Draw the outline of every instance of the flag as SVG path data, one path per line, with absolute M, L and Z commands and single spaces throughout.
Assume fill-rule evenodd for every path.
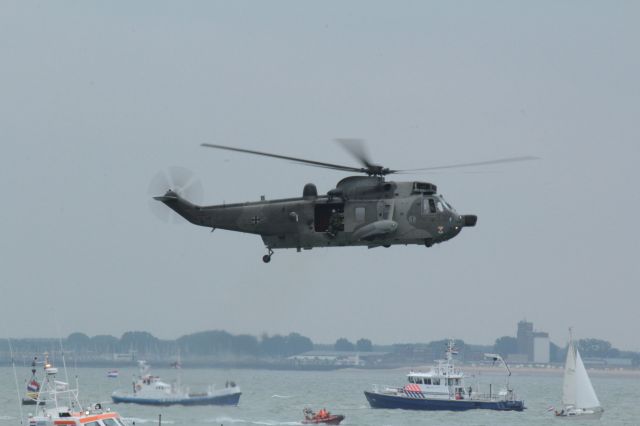
M 27 390 L 30 392 L 35 392 L 39 391 L 40 387 L 40 385 L 35 379 L 30 382 L 29 382 L 27 386 Z

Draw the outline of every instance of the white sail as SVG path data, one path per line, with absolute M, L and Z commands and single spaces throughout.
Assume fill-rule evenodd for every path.
M 562 402 L 564 406 L 576 406 L 576 350 L 572 340 L 570 340 L 567 352 L 564 374 L 563 391 Z
M 578 408 L 596 408 L 600 407 L 600 403 L 594 390 L 579 353 L 576 349 L 575 385 L 575 406 Z

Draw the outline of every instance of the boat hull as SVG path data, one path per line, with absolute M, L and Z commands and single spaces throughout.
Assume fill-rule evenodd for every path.
M 592 410 L 586 409 L 588 410 L 570 411 L 560 413 L 556 413 L 556 417 L 560 419 L 601 419 L 604 410 Z
M 339 425 L 341 422 L 345 417 L 344 415 L 332 415 L 325 419 L 306 419 L 301 422 L 304 424 L 320 424 Z
M 400 409 L 423 410 L 462 411 L 476 409 L 485 409 L 503 411 L 521 411 L 525 409 L 523 401 L 490 400 L 464 400 L 425 398 L 415 398 L 365 391 L 364 394 L 372 408 Z
M 128 395 L 112 395 L 112 399 L 114 403 L 128 403 L 144 405 L 162 406 L 179 405 L 187 406 L 204 405 L 238 405 L 241 394 L 241 392 L 237 392 L 237 393 L 213 396 L 200 396 L 176 398 L 148 398 Z

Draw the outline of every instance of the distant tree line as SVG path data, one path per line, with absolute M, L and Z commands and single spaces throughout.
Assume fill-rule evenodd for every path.
M 155 355 L 161 357 L 212 357 L 216 358 L 235 357 L 280 358 L 292 356 L 313 350 L 315 346 L 311 339 L 298 333 L 291 333 L 287 335 L 273 335 L 263 334 L 259 337 L 246 334 L 235 335 L 223 330 L 211 330 L 184 335 L 174 340 L 166 340 L 160 339 L 145 331 L 127 331 L 120 338 L 110 335 L 98 335 L 91 337 L 84 333 L 78 332 L 71 333 L 66 339 L 14 339 L 12 342 L 14 351 L 39 353 L 46 352 L 59 352 L 61 347 L 66 351 L 81 355 L 101 354 L 106 355 L 135 353 L 141 356 Z M 371 340 L 364 338 L 357 340 L 355 344 L 343 337 L 335 342 L 334 351 L 351 351 L 370 352 L 374 349 Z M 0 341 L 0 351 L 8 351 L 7 341 Z
M 354 344 L 345 338 L 338 338 L 334 345 L 334 349 L 337 351 L 348 351 L 369 352 L 373 351 L 373 345 L 371 340 L 363 338 L 360 339 Z
M 111 356 L 118 353 L 122 354 L 135 353 L 139 356 L 174 357 L 208 357 L 219 358 L 232 357 L 283 358 L 313 350 L 314 344 L 311 339 L 298 333 L 291 333 L 287 335 L 269 335 L 265 333 L 259 337 L 246 334 L 235 335 L 221 330 L 211 330 L 185 335 L 173 340 L 162 340 L 145 331 L 127 331 L 119 338 L 109 335 L 97 335 L 92 337 L 80 332 L 74 332 L 65 339 L 13 339 L 11 343 L 16 353 L 28 353 L 59 352 L 62 346 L 63 350 L 82 356 L 99 355 Z M 0 351 L 9 353 L 8 340 L 0 341 Z
M 65 339 L 32 338 L 11 340 L 13 352 L 27 358 L 28 354 L 59 353 L 62 347 L 66 352 L 71 352 L 78 358 L 113 357 L 113 354 L 136 354 L 138 358 L 182 358 L 249 359 L 280 359 L 317 349 L 340 351 L 370 352 L 374 350 L 374 346 L 370 339 L 362 338 L 354 343 L 343 337 L 337 339 L 333 345 L 314 344 L 311 339 L 298 333 L 269 335 L 265 333 L 258 337 L 246 334 L 235 335 L 221 330 L 211 330 L 184 335 L 174 340 L 162 340 L 145 331 L 127 331 L 119 338 L 109 335 L 98 335 L 91 337 L 83 333 L 77 332 L 71 334 Z M 389 346 L 376 346 L 376 350 L 386 352 L 399 359 L 421 361 L 440 358 L 444 356 L 448 341 L 443 339 L 427 343 L 409 344 L 397 344 Z M 576 341 L 583 358 L 631 358 L 633 366 L 640 367 L 640 353 L 620 350 L 613 347 L 609 341 L 589 338 Z M 455 340 L 455 346 L 459 354 L 458 358 L 464 360 L 481 359 L 484 352 L 492 351 L 506 356 L 517 353 L 517 338 L 510 336 L 497 338 L 493 346 L 475 345 L 466 344 L 461 340 Z M 552 362 L 563 362 L 566 355 L 566 348 L 550 343 L 550 358 Z M 7 339 L 1 339 L 0 350 L 8 360 L 9 348 Z

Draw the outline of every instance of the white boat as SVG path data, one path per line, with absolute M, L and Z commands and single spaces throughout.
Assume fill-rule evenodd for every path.
M 78 398 L 78 389 L 71 389 L 68 383 L 56 379 L 58 369 L 51 364 L 45 355 L 44 370 L 44 380 L 38 394 L 34 413 L 28 415 L 28 425 L 33 426 L 81 425 L 102 426 L 125 426 L 124 422 L 117 412 L 105 409 L 98 403 L 87 406 L 82 406 Z
M 562 418 L 594 418 L 599 419 L 602 415 L 604 411 L 600 403 L 592 385 L 579 352 L 573 341 L 570 328 L 570 339 L 567 354 L 564 373 L 563 392 L 562 400 L 563 408 L 555 413 L 556 416 Z
M 174 405 L 238 405 L 241 394 L 240 388 L 233 382 L 227 382 L 224 388 L 216 388 L 210 385 L 207 390 L 202 392 L 191 392 L 188 388 L 184 388 L 178 383 L 171 384 L 161 381 L 160 377 L 149 374 L 149 367 L 145 361 L 139 361 L 140 372 L 137 380 L 132 383 L 132 393 L 121 390 L 117 390 L 112 393 L 112 399 L 114 403 L 128 403 L 165 406 Z

